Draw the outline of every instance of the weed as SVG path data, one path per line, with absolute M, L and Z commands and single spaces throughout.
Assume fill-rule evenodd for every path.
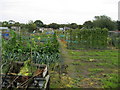
M 107 74 L 107 78 L 101 79 L 101 80 L 103 84 L 103 88 L 118 88 L 120 85 L 118 74 L 111 73 L 113 74 Z

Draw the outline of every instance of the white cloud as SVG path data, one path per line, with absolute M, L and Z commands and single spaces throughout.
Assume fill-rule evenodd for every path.
M 112 19 L 117 20 L 117 16 L 118 10 L 117 11 L 118 5 L 118 0 L 0 0 L 0 20 L 9 20 L 11 19 L 22 22 L 26 22 L 29 20 L 34 20 L 39 19 L 43 21 L 45 23 L 50 23 L 54 22 L 59 23 L 65 23 L 69 22 L 70 23 L 74 22 L 80 24 L 84 23 L 87 20 L 91 20 L 97 15 L 102 15 L 104 14 L 111 17 Z

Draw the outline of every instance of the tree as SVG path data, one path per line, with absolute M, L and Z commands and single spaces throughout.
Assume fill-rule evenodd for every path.
M 78 27 L 80 30 L 83 26 L 84 25 L 78 25 Z
M 15 22 L 14 26 L 19 27 L 21 24 L 19 22 Z
M 103 15 L 101 16 L 95 16 L 95 20 L 93 20 L 93 23 L 95 27 L 102 28 L 107 28 L 109 30 L 115 30 L 116 28 L 116 23 L 113 21 L 112 21 L 110 17 Z
M 89 29 L 94 27 L 94 25 L 92 21 L 86 21 L 86 23 L 85 21 L 83 25 L 84 27 Z
M 78 27 L 78 25 L 76 23 L 72 23 L 68 26 L 73 29 L 79 28 Z
M 37 28 L 38 26 L 39 28 L 44 26 L 43 22 L 41 20 L 37 20 L 33 23 L 36 24 Z
M 52 23 L 48 25 L 49 28 L 58 29 L 59 29 L 60 25 L 56 23 Z
M 3 21 L 2 24 L 3 27 L 8 27 L 8 22 L 7 21 Z
M 34 32 L 32 31 L 36 30 L 37 27 L 35 23 L 32 22 L 34 21 L 30 21 L 28 22 L 30 23 L 26 24 L 26 28 L 27 28 L 29 32 Z
M 43 27 L 45 28 L 49 28 L 49 25 L 44 24 Z
M 27 24 L 22 23 L 20 24 L 21 30 L 22 31 L 24 32 L 28 30 L 25 29 L 27 28 Z
M 11 23 L 10 24 L 8 20 L 8 23 L 7 21 L 3 21 L 2 23 L 2 27 L 6 27 L 10 28 L 14 25 Z
M 120 21 L 117 21 L 117 28 L 120 32 Z

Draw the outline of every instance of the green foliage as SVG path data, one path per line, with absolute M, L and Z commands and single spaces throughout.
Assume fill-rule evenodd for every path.
M 105 69 L 99 68 L 91 68 L 87 70 L 91 71 L 89 72 L 97 73 L 101 72 Z
M 120 33 L 110 32 L 109 31 L 109 36 L 108 40 L 110 40 L 108 42 L 110 46 L 113 46 L 117 48 L 120 48 Z
M 89 29 L 94 27 L 94 25 L 92 21 L 86 21 L 83 25 L 84 27 Z
M 28 30 L 28 32 L 34 32 L 32 31 L 36 30 L 37 26 L 36 25 L 33 21 L 30 21 L 26 26 L 26 27 Z
M 37 27 L 43 27 L 44 24 L 43 23 L 41 20 L 37 20 L 33 23 L 35 23 Z
M 8 60 L 19 61 L 25 61 L 29 59 L 33 59 L 31 60 L 35 63 L 41 63 L 48 64 L 53 63 L 57 61 L 59 57 L 59 45 L 57 41 L 56 34 L 52 35 L 48 35 L 44 34 L 36 35 L 33 34 L 33 35 L 29 33 L 25 34 L 24 33 L 20 34 L 18 34 L 13 31 L 11 31 L 10 34 L 10 40 L 8 40 L 2 39 L 2 56 L 3 62 L 10 61 Z
M 115 22 L 111 20 L 111 18 L 107 16 L 103 15 L 101 16 L 95 16 L 95 20 L 93 21 L 94 27 L 103 28 L 107 28 L 107 29 L 112 31 L 116 29 L 116 27 L 117 27 Z
M 117 28 L 120 32 L 120 21 L 117 21 Z
M 18 75 L 27 76 L 31 76 L 32 74 L 32 66 L 29 64 L 31 64 L 31 60 L 28 60 L 24 62 L 24 66 L 20 69 L 20 73 L 19 71 Z
M 59 28 L 59 24 L 55 23 L 52 23 L 48 25 L 49 28 L 58 29 Z
M 86 79 L 86 77 L 90 79 L 89 80 L 83 81 L 84 84 L 82 84 L 81 85 L 82 81 L 81 79 L 79 86 L 80 85 L 82 86 L 82 85 L 86 85 L 86 82 L 88 86 L 91 83 L 96 83 L 88 87 L 98 88 L 109 89 L 113 88 L 114 89 L 114 88 L 118 88 L 120 86 L 119 81 L 120 83 L 119 78 L 119 74 L 118 55 L 119 57 L 118 52 L 120 50 L 112 49 L 113 50 L 108 49 L 106 50 L 68 50 L 69 57 L 70 55 L 72 60 L 73 58 L 74 60 L 74 61 L 70 63 L 73 64 L 76 69 L 77 67 L 76 72 L 78 72 L 78 76 L 79 75 L 83 76 L 83 80 Z M 94 59 L 94 61 L 92 62 L 90 62 L 90 59 Z M 86 87 L 84 86 L 83 86 L 83 88 Z M 91 82 L 89 83 L 88 85 L 88 82 Z M 115 89 L 116 90 L 118 89 Z
M 17 36 L 15 32 L 11 30 L 10 34 L 11 38 L 10 40 L 4 40 L 6 39 L 2 38 L 2 57 L 4 62 L 4 58 L 6 60 L 10 59 L 8 60 L 12 60 L 16 58 L 17 56 L 17 54 L 18 56 L 20 52 L 21 54 L 21 48 L 25 48 L 22 46 L 23 44 L 21 37 L 18 35 Z
M 2 22 L 2 26 L 4 27 L 8 27 L 9 25 L 7 21 L 3 21 L 5 22 Z
M 120 85 L 119 81 L 119 77 L 118 74 L 110 73 L 112 74 L 107 74 L 107 78 L 101 80 L 103 83 L 103 87 L 106 88 L 118 88 Z
M 82 48 L 89 49 L 103 49 L 107 47 L 107 40 L 108 34 L 108 30 L 104 28 L 105 29 L 95 28 L 93 29 L 83 29 L 79 30 L 81 29 L 71 30 L 67 31 L 65 34 L 66 37 L 64 38 L 66 39 L 68 48 L 73 49 L 78 49 Z
M 69 27 L 73 29 L 77 29 L 78 27 L 79 26 L 75 23 L 71 23 Z

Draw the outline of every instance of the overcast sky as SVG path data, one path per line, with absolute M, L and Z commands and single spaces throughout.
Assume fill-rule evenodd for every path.
M 43 23 L 47 24 L 55 22 L 56 23 L 62 24 L 65 23 L 73 23 L 82 24 L 86 21 L 95 19 L 94 18 L 94 16 L 106 15 L 110 17 L 111 17 L 112 20 L 117 20 L 118 18 L 118 1 L 120 0 L 0 0 L 0 21 L 4 21 L 13 20 L 24 23 L 26 23 L 30 20 L 39 20 L 43 21 Z

